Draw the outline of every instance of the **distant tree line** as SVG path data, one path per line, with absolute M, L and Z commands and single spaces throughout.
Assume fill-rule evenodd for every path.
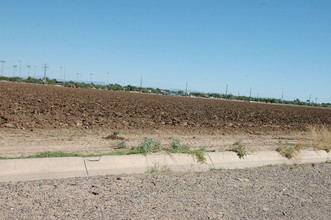
M 210 98 L 236 100 L 255 102 L 286 104 L 308 106 L 323 107 L 327 108 L 331 108 L 331 103 L 316 103 L 308 101 L 303 101 L 296 99 L 292 101 L 273 98 L 254 97 L 244 96 L 236 96 L 231 94 L 209 93 L 196 92 L 186 93 L 182 90 L 176 91 L 169 90 L 156 88 L 145 88 L 133 86 L 131 85 L 123 86 L 119 84 L 111 84 L 105 85 L 90 83 L 79 82 L 69 81 L 58 81 L 60 80 L 45 78 L 47 79 L 38 79 L 30 77 L 26 78 L 14 77 L 9 77 L 1 76 L 0 80 L 14 82 L 22 82 L 27 83 L 38 84 L 59 85 L 65 87 L 81 88 L 107 90 L 136 92 L 147 93 L 167 95 L 182 96 L 188 96 Z

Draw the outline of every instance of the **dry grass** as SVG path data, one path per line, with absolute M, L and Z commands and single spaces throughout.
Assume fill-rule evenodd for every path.
M 311 133 L 312 139 L 313 140 L 312 145 L 315 148 L 313 149 L 321 150 L 325 150 L 326 152 L 330 152 L 331 150 L 331 130 L 328 128 L 324 126 L 318 127 L 314 127 L 310 126 L 309 129 Z
M 304 148 L 305 148 L 305 145 L 301 144 L 296 144 L 286 142 L 288 141 L 283 142 L 281 141 L 280 140 L 279 145 L 276 150 L 277 151 L 283 156 L 289 159 L 293 158 L 296 155 Z
M 171 172 L 171 169 L 168 167 L 164 165 L 159 165 L 161 164 L 157 163 L 155 164 L 154 165 L 154 166 L 150 168 L 145 172 L 148 173 L 167 173 Z
M 244 156 L 248 155 L 247 149 L 246 148 L 241 141 L 237 141 L 231 146 L 233 147 L 229 150 L 235 152 L 239 157 L 240 158 L 244 158 Z

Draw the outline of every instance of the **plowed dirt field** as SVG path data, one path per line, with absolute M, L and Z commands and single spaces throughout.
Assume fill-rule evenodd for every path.
M 205 129 L 222 130 L 233 130 L 246 132 L 259 131 L 279 131 L 294 130 L 301 131 L 306 130 L 308 125 L 331 125 L 331 110 L 314 108 L 231 101 L 183 97 L 178 97 L 122 92 L 118 92 L 83 89 L 16 83 L 0 82 L 0 127 L 27 129 L 81 128 L 88 129 L 104 128 L 111 129 L 168 129 L 201 130 Z
M 56 151 L 87 154 L 96 153 L 106 153 L 115 151 L 119 141 L 124 141 L 128 149 L 137 146 L 146 138 L 157 138 L 164 147 L 170 146 L 173 139 L 177 139 L 192 149 L 206 148 L 218 151 L 228 150 L 237 140 L 242 141 L 244 145 L 249 151 L 262 150 L 274 150 L 278 147 L 280 142 L 310 144 L 316 139 L 309 129 L 322 125 L 331 126 L 331 110 L 314 108 L 256 103 L 198 98 L 165 96 L 157 95 L 70 88 L 19 83 L 0 82 L 0 156 L 7 157 L 27 156 L 47 151 Z M 119 137 L 111 138 L 115 131 Z

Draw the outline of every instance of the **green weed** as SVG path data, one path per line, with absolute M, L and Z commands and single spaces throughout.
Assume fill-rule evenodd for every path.
M 146 138 L 134 149 L 136 150 L 142 154 L 145 154 L 155 152 L 161 151 L 161 142 L 154 138 Z
M 112 145 L 113 148 L 116 149 L 123 149 L 127 148 L 127 146 L 125 141 L 119 141 L 121 142 L 117 142 Z
M 248 155 L 247 149 L 246 148 L 242 143 L 241 141 L 237 141 L 231 146 L 233 147 L 229 150 L 235 152 L 239 157 L 240 158 L 244 158 L 244 156 Z
M 189 147 L 188 146 L 181 143 L 180 140 L 176 139 L 173 139 L 171 144 L 171 148 L 175 153 L 176 151 L 179 152 L 188 151 L 189 149 Z

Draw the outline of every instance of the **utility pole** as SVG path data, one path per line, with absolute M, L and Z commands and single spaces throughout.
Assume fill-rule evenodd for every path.
M 48 64 L 44 64 L 44 68 L 43 66 L 44 70 L 44 84 L 48 83 L 47 82 L 46 74 L 48 66 L 46 65 Z
M 228 89 L 228 84 L 226 84 L 226 90 L 225 95 L 227 99 Z
M 249 98 L 251 98 L 252 90 L 252 86 L 250 89 L 250 93 Z
M 109 72 L 107 72 L 107 83 L 109 86 Z
M 20 65 L 19 68 L 19 77 L 21 77 L 21 70 L 22 62 L 23 61 L 19 60 Z
M 60 66 L 60 76 L 59 80 L 61 80 L 62 76 L 62 66 Z
M 28 71 L 28 77 L 30 77 L 30 69 L 31 65 L 27 65 Z
M 310 93 L 309 100 L 309 104 L 311 104 L 311 95 Z
M 16 75 L 16 71 L 17 65 L 13 65 L 13 72 L 14 78 Z
M 282 90 L 281 100 L 283 100 L 283 95 L 284 95 Z
M 315 104 L 317 104 L 317 96 L 315 99 Z
M 188 82 L 186 82 L 186 85 L 185 94 L 188 94 Z
M 90 73 L 91 80 L 91 84 L 93 84 L 93 80 L 92 79 L 93 73 Z
M 140 88 L 142 88 L 143 84 L 143 77 L 141 75 L 140 84 Z
M 65 81 L 66 71 L 66 66 L 64 66 L 64 70 L 63 74 L 64 76 L 63 77 L 63 81 Z
M 0 76 L 3 76 L 3 64 L 6 62 L 2 60 L 0 61 L 1 65 L 1 75 Z
M 76 81 L 78 82 L 79 78 L 79 73 L 76 73 L 77 77 Z

